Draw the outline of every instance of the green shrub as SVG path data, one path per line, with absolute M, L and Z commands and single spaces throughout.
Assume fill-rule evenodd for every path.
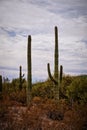
M 64 94 L 66 94 L 67 86 L 69 86 L 72 82 L 74 78 L 73 77 L 68 75 L 69 76 L 64 76 L 61 84 L 61 89 Z
M 73 99 L 74 101 L 78 101 L 83 103 L 87 103 L 87 77 L 79 77 L 75 78 L 71 84 L 67 87 L 67 95 L 68 97 Z
M 45 82 L 40 83 L 42 82 L 40 82 L 36 84 L 33 85 L 32 92 L 32 96 L 35 97 L 33 96 L 38 96 L 44 98 L 51 98 L 51 99 L 55 97 L 55 87 L 54 87 L 52 82 L 51 81 L 47 81 Z

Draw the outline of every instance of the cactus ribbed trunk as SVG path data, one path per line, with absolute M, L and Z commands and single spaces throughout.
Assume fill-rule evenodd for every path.
M 58 52 L 58 30 L 56 26 L 55 29 L 55 47 L 54 60 L 54 77 L 57 82 L 58 80 L 58 64 L 59 60 L 58 62 L 59 55 Z
M 59 85 L 58 72 L 59 59 L 59 55 L 58 52 L 59 54 L 58 45 L 58 30 L 56 25 L 55 27 L 55 45 L 54 58 L 54 77 L 57 82 L 58 80 L 58 84 L 56 86 L 56 94 L 55 92 L 56 96 L 56 99 L 59 100 Z
M 31 97 L 32 83 L 32 72 L 31 63 L 32 65 L 31 60 L 31 36 L 29 34 L 28 38 L 28 42 L 27 55 L 27 70 L 28 68 L 27 77 L 27 84 L 28 82 L 27 87 L 27 105 L 29 105 L 31 101 Z
M 2 76 L 0 74 L 0 92 L 2 92 Z
M 23 89 L 22 88 L 22 66 L 20 66 L 19 69 L 20 70 L 19 75 L 20 84 L 19 85 L 19 90 Z

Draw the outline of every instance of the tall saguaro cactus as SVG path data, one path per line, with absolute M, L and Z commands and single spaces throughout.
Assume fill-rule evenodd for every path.
M 58 30 L 56 26 L 55 27 L 55 47 L 54 60 L 54 76 L 55 80 L 58 80 L 58 71 L 59 61 L 59 57 L 58 44 Z
M 32 65 L 31 56 L 31 36 L 29 34 L 28 38 L 28 42 L 27 53 L 27 70 L 28 68 L 27 73 L 27 104 L 29 105 L 31 101 L 31 97 L 32 83 L 32 70 L 31 63 Z
M 0 74 L 0 92 L 2 92 L 2 76 Z
M 59 100 L 59 86 L 58 82 L 59 84 L 58 79 L 58 71 L 59 61 L 59 57 L 58 44 L 58 30 L 56 26 L 55 27 L 55 47 L 54 60 L 54 77 L 52 77 L 50 70 L 50 65 L 48 62 L 48 74 L 51 80 L 55 83 L 56 87 L 56 99 Z
M 48 62 L 47 66 L 49 78 L 53 81 L 56 87 L 56 95 L 55 96 L 58 101 L 59 99 L 59 95 L 63 97 L 63 98 L 67 98 L 66 95 L 63 94 L 60 88 L 61 86 L 63 71 L 63 67 L 64 66 L 60 65 L 60 74 L 58 74 L 59 62 L 59 56 L 58 43 L 58 30 L 56 26 L 55 27 L 55 46 L 54 59 L 54 78 L 52 75 L 50 69 L 50 65 Z

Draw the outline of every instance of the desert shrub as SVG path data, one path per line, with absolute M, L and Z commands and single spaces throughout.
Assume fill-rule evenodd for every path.
M 64 76 L 61 84 L 61 89 L 64 94 L 66 94 L 67 87 L 71 84 L 74 78 L 75 77 L 71 76 L 67 75 L 69 76 Z
M 8 97 L 10 100 L 14 100 L 18 102 L 21 102 L 21 103 L 26 103 L 26 80 L 23 82 L 22 90 L 21 91 L 19 90 L 19 79 L 13 79 L 12 82 L 5 82 L 5 83 L 3 83 L 3 91 L 2 94 L 0 94 L 0 99 L 3 99 L 4 98 L 4 100 L 7 100 L 5 99 L 5 96 L 6 98 Z M 8 96 L 6 97 L 6 96 Z
M 39 96 L 43 98 L 47 98 L 46 97 L 51 99 L 55 98 L 56 92 L 56 87 L 52 81 L 48 80 L 44 82 L 40 82 L 33 85 L 32 96 L 34 97 L 35 96 Z M 61 89 L 62 94 L 66 95 L 67 86 L 68 86 L 72 83 L 73 79 L 73 77 L 71 76 L 64 76 L 60 87 Z M 60 93 L 60 96 L 62 99 L 61 95 Z
M 26 93 L 25 89 L 22 89 L 22 91 L 18 91 L 10 93 L 9 98 L 10 96 L 10 100 L 12 100 L 22 103 L 26 104 Z
M 13 79 L 11 84 L 13 91 L 18 91 L 19 89 L 19 83 L 20 85 L 19 81 L 20 82 L 19 78 L 15 79 Z M 27 80 L 23 79 L 22 88 L 26 88 L 26 81 Z
M 9 94 L 10 93 L 19 91 L 19 86 L 20 82 L 19 84 L 19 78 L 15 79 L 13 79 L 12 82 L 4 82 L 3 85 L 3 92 L 5 92 Z M 23 81 L 22 88 L 25 89 L 26 89 L 26 85 L 27 83 L 25 79 L 23 79 Z
M 3 88 L 3 92 L 9 93 L 12 89 L 12 87 L 11 83 L 7 82 L 2 84 Z
M 51 99 L 55 97 L 55 88 L 52 82 L 50 81 L 45 81 L 47 82 L 38 83 L 33 85 L 32 94 L 33 98 L 34 96 L 38 96 L 44 98 L 51 98 Z
M 82 102 L 83 103 L 87 103 L 87 77 L 79 77 L 75 78 L 71 84 L 67 87 L 67 95 L 68 97 L 74 99 L 72 100 L 77 101 L 81 103 Z

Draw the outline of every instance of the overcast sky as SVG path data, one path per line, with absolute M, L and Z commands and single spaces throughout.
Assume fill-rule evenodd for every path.
M 63 65 L 65 75 L 66 74 L 73 74 L 77 75 L 80 74 L 87 74 L 87 0 L 0 0 L 0 75 L 5 76 L 3 77 L 8 77 L 9 79 L 16 78 L 19 76 L 19 66 L 21 65 L 23 69 L 23 73 L 25 73 L 25 77 L 27 77 L 27 39 L 28 35 L 32 35 L 32 65 L 33 81 L 38 81 L 48 79 L 47 66 L 48 61 L 51 65 L 51 71 L 53 74 L 54 66 L 54 27 L 56 26 L 58 27 L 59 45 L 59 63 Z

